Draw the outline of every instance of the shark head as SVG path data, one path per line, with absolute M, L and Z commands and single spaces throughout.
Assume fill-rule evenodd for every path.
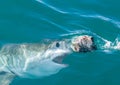
M 63 42 L 59 42 L 59 46 L 57 42 L 56 42 L 54 43 L 50 46 L 49 46 L 47 50 L 46 50 L 37 57 L 34 57 L 26 59 L 25 65 L 22 71 L 22 73 L 21 71 L 18 75 L 25 78 L 38 78 L 52 75 L 57 73 L 62 69 L 68 66 L 62 62 L 66 54 L 67 54 L 71 51 L 67 50 L 68 49 L 64 47 L 64 43 Z

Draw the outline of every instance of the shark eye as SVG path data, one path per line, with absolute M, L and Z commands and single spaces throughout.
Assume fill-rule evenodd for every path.
M 60 45 L 57 41 L 56 46 L 56 47 L 60 47 Z
M 77 50 L 76 46 L 74 49 Z

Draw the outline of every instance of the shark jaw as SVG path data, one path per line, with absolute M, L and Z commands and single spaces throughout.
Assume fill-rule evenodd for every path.
M 51 49 L 53 50 L 47 50 L 42 57 L 41 56 L 39 60 L 39 58 L 34 59 L 36 58 L 27 59 L 27 60 L 24 67 L 22 71 L 17 71 L 14 73 L 21 77 L 26 78 L 30 78 L 34 79 L 35 78 L 39 78 L 49 76 L 57 73 L 64 68 L 68 66 L 68 65 L 62 63 L 64 62 L 62 62 L 65 57 L 65 54 L 69 52 L 68 51 L 60 49 L 54 49 L 56 50 Z

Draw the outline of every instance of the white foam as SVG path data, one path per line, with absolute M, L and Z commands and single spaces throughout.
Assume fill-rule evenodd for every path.
M 113 48 L 119 50 L 120 50 L 120 44 L 119 37 L 120 39 L 119 35 L 115 40 L 113 44 Z

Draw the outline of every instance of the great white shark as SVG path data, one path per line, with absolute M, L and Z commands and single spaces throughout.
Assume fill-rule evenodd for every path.
M 33 43 L 13 44 L 9 44 L 3 45 L 0 51 L 0 85 L 9 85 L 9 84 L 14 77 L 17 76 L 24 78 L 30 78 L 34 79 L 35 78 L 39 78 L 52 75 L 57 73 L 62 69 L 66 67 L 67 67 L 67 65 L 62 63 L 62 61 L 66 54 L 69 54 L 73 52 L 86 52 L 90 51 L 95 50 L 95 46 L 93 40 L 94 39 L 90 36 L 84 35 L 83 36 L 79 36 L 75 37 L 71 40 L 72 39 L 68 39 L 60 41 L 53 41 L 49 43 L 31 44 Z

